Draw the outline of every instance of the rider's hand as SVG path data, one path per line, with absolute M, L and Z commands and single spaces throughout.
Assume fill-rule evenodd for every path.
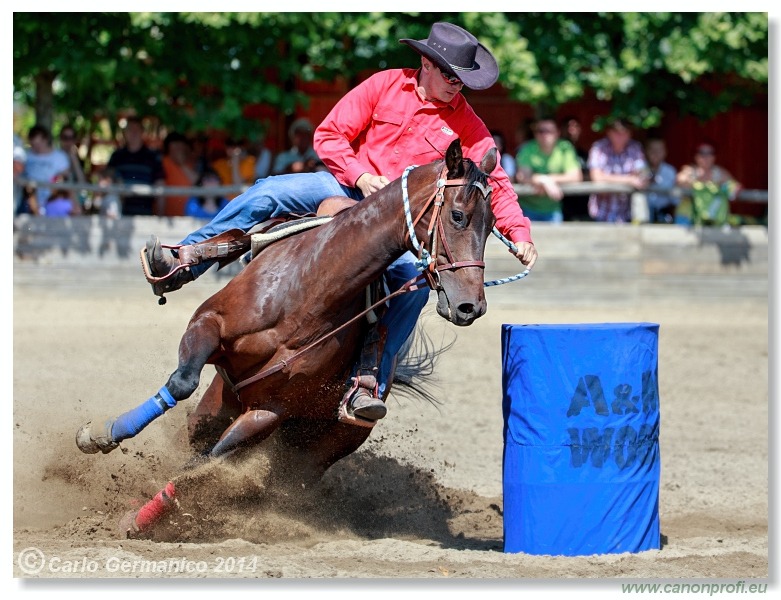
M 365 173 L 360 176 L 356 182 L 356 186 L 360 189 L 363 194 L 364 198 L 381 189 L 390 183 L 387 177 L 372 175 L 368 173 Z
M 532 269 L 537 259 L 538 255 L 536 248 L 531 242 L 516 242 L 517 251 L 516 255 L 521 262 L 530 270 Z

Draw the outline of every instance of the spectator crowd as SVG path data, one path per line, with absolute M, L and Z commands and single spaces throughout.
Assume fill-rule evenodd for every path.
M 85 214 L 100 214 L 114 218 L 126 215 L 190 216 L 209 220 L 236 195 L 215 193 L 219 186 L 249 185 L 271 175 L 319 171 L 326 169 L 312 147 L 314 127 L 306 118 L 295 119 L 288 131 L 289 148 L 275 155 L 261 143 L 228 136 L 222 144 L 211 144 L 203 136 L 192 138 L 174 130 L 166 135 L 159 150 L 148 146 L 142 119 L 133 116 L 123 120 L 122 143 L 111 154 L 106 166 L 87 175 L 76 130 L 68 124 L 60 128 L 56 145 L 51 132 L 40 124 L 29 128 L 26 145 L 14 134 L 14 214 L 28 213 L 57 217 Z M 515 183 L 531 185 L 533 192 L 518 197 L 525 215 L 533 221 L 559 222 L 577 220 L 612 222 L 648 221 L 653 223 L 702 224 L 722 225 L 728 222 L 730 202 L 735 199 L 742 186 L 717 160 L 715 144 L 703 139 L 696 147 L 691 162 L 678 169 L 666 162 L 667 150 L 665 140 L 649 131 L 643 144 L 634 139 L 631 125 L 623 119 L 609 120 L 603 137 L 585 149 L 580 143 L 582 124 L 572 115 L 560 120 L 547 116 L 523 122 L 516 131 L 514 152 L 507 148 L 504 136 L 498 131 L 491 132 L 501 157 L 501 165 Z M 95 183 L 104 188 L 116 183 L 203 188 L 202 194 L 156 197 L 148 195 L 118 195 L 111 191 L 90 193 L 47 187 L 19 185 L 21 181 Z M 636 192 L 566 193 L 566 185 L 585 181 L 628 186 Z
M 588 220 L 619 223 L 634 221 L 661 223 L 724 225 L 728 223 L 729 203 L 736 198 L 741 186 L 727 170 L 716 163 L 716 147 L 711 141 L 703 140 L 697 144 L 691 164 L 684 165 L 680 171 L 666 162 L 667 149 L 664 139 L 650 131 L 643 144 L 634 139 L 631 125 L 623 119 L 611 119 L 607 124 L 604 137 L 595 141 L 587 151 L 579 145 L 582 124 L 574 117 L 567 117 L 558 122 L 553 117 L 542 117 L 529 124 L 531 137 L 521 136 L 525 140 L 516 150 L 515 182 L 533 186 L 535 194 L 519 196 L 519 201 L 526 215 L 533 221 Z M 562 185 L 582 181 L 627 186 L 634 189 L 635 193 L 619 192 L 593 193 L 587 196 L 565 196 Z M 569 218 L 564 215 L 567 204 L 570 212 Z
M 106 165 L 92 170 L 89 178 L 85 173 L 85 164 L 79 153 L 80 146 L 75 129 L 68 124 L 60 128 L 56 145 L 50 130 L 41 125 L 32 126 L 27 134 L 27 144 L 14 133 L 14 215 L 26 213 L 56 217 L 84 214 L 100 214 L 113 218 L 138 215 L 185 216 L 210 219 L 237 194 L 219 195 L 215 190 L 220 186 L 247 186 L 270 175 L 317 171 L 325 168 L 312 147 L 314 129 L 310 121 L 304 118 L 296 119 L 288 130 L 290 148 L 275 155 L 260 142 L 252 143 L 246 138 L 229 137 L 222 142 L 211 143 L 204 137 L 190 137 L 173 130 L 164 137 L 160 150 L 148 145 L 143 119 L 132 116 L 122 122 L 122 143 L 112 151 Z M 119 194 L 111 190 L 89 194 L 50 186 L 38 186 L 31 182 L 93 183 L 103 188 L 137 184 L 156 186 L 204 188 L 198 195 L 170 195 L 159 197 L 143 194 Z

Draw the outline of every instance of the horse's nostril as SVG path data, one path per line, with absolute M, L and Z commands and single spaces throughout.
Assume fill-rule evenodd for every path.
M 468 303 L 463 303 L 458 306 L 458 311 L 463 314 L 468 315 L 474 313 L 475 309 L 475 308 L 474 304 Z

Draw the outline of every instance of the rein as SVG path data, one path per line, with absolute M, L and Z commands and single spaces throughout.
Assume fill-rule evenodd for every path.
M 418 166 L 412 165 L 407 167 L 402 175 L 402 188 L 405 216 L 408 230 L 407 235 L 418 254 L 418 260 L 415 264 L 420 271 L 427 269 L 424 274 L 431 288 L 436 291 L 441 287 L 439 275 L 439 270 L 452 270 L 462 267 L 473 266 L 484 268 L 486 264 L 482 261 L 468 261 L 458 262 L 454 261 L 446 240 L 440 218 L 440 211 L 443 204 L 444 188 L 451 186 L 462 186 L 468 183 L 465 179 L 446 180 L 441 177 L 446 173 L 444 166 L 437 183 L 437 189 L 427 202 L 413 223 L 410 209 L 407 185 L 408 173 Z M 449 263 L 445 264 L 436 264 L 430 253 L 426 250 L 425 245 L 418 242 L 414 228 L 433 200 L 435 203 L 435 215 L 432 219 L 432 224 L 427 234 L 431 240 L 435 221 L 443 242 Z M 529 268 L 513 276 L 484 282 L 484 287 L 489 287 L 505 284 L 525 278 L 529 273 Z M 493 226 L 492 234 L 504 243 L 514 255 L 519 249 Z M 478 182 L 472 182 L 473 186 L 478 187 L 486 199 L 490 193 L 491 187 Z M 433 252 L 436 256 L 436 235 L 432 243 Z
M 419 276 L 408 281 L 396 291 L 383 298 L 359 313 L 335 329 L 325 334 L 309 344 L 288 358 L 280 361 L 273 366 L 260 372 L 253 376 L 234 385 L 227 379 L 225 374 L 221 371 L 222 376 L 230 386 L 233 392 L 238 395 L 238 392 L 245 387 L 280 371 L 289 366 L 289 364 L 314 347 L 318 345 L 347 327 L 371 311 L 395 297 L 411 291 L 415 291 L 421 287 L 418 284 L 421 280 Z
M 418 254 L 418 260 L 415 264 L 422 274 L 408 281 L 397 290 L 378 301 L 341 325 L 305 346 L 288 358 L 236 384 L 232 383 L 223 369 L 218 369 L 223 378 L 237 396 L 239 391 L 249 385 L 283 370 L 302 355 L 352 324 L 368 313 L 392 299 L 402 294 L 420 289 L 424 277 L 428 286 L 435 291 L 441 289 L 439 271 L 450 270 L 466 267 L 485 268 L 485 261 L 455 261 L 446 240 L 441 219 L 441 210 L 444 203 L 444 192 L 446 187 L 457 187 L 469 185 L 465 178 L 445 179 L 446 167 L 443 168 L 437 181 L 437 188 L 425 203 L 414 222 L 411 215 L 407 185 L 407 177 L 410 171 L 417 167 L 414 165 L 406 168 L 402 176 L 402 188 L 405 217 L 408 230 L 407 235 Z M 434 202 L 434 213 L 427 233 L 434 256 L 437 256 L 438 238 L 442 238 L 442 244 L 449 262 L 444 264 L 439 263 L 417 238 L 414 230 L 415 226 Z M 510 282 L 524 277 L 529 273 L 529 269 L 513 277 L 484 283 L 485 287 Z M 494 227 L 492 233 L 501 239 L 514 253 L 518 249 Z M 472 182 L 474 186 L 482 191 L 484 199 L 490 194 L 490 188 L 478 182 Z

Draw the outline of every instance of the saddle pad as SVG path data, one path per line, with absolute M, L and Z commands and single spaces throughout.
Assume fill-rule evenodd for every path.
M 310 217 L 288 222 L 282 223 L 273 227 L 265 233 L 256 233 L 251 235 L 251 254 L 253 258 L 266 247 L 274 242 L 284 238 L 324 224 L 330 221 L 333 217 L 328 216 L 324 217 Z

